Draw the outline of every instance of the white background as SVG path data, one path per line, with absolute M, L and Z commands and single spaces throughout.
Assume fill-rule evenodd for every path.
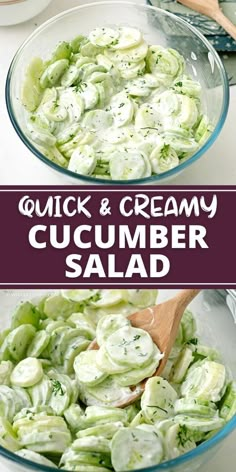
M 51 172 L 29 153 L 16 135 L 11 125 L 6 112 L 4 94 L 5 77 L 12 58 L 20 45 L 35 28 L 50 17 L 68 8 L 87 2 L 80 0 L 53 0 L 52 4 L 40 15 L 29 22 L 17 26 L 0 28 L 0 185 L 7 185 L 56 185 L 64 183 L 61 177 Z M 225 127 L 220 137 L 208 153 L 195 164 L 190 167 L 186 172 L 170 183 L 177 184 L 212 184 L 231 185 L 236 184 L 236 156 L 235 152 L 236 144 L 236 87 L 232 87 L 231 92 L 231 99 L 230 110 Z M 236 432 L 229 437 L 223 446 L 201 472 L 221 472 L 234 470 L 236 461 Z M 5 468 L 1 463 L 1 472 L 6 472 Z M 136 0 L 136 2 L 144 3 L 143 0 Z M 14 472 L 12 464 L 10 470 Z
M 17 26 L 7 27 L 0 27 L 0 184 L 5 185 L 20 185 L 33 184 L 57 185 L 67 183 L 62 176 L 53 172 L 30 153 L 17 136 L 11 125 L 6 111 L 4 93 L 5 78 L 11 61 L 16 51 L 21 44 L 35 28 L 50 17 L 66 9 L 81 4 L 90 2 L 83 0 L 53 0 L 50 6 L 40 15 L 26 23 Z M 236 158 L 235 154 L 236 142 L 236 130 L 235 126 L 236 110 L 236 87 L 231 87 L 231 99 L 230 110 L 225 127 L 218 140 L 213 146 L 200 160 L 190 167 L 183 173 L 170 182 L 171 184 L 208 185 L 231 185 L 236 184 Z M 143 3 L 146 0 L 136 0 L 136 2 Z

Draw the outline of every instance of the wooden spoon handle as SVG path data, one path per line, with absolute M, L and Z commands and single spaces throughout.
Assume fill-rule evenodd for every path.
M 212 14 L 212 18 L 220 25 L 224 28 L 227 33 L 235 40 L 236 40 L 236 27 L 223 13 L 220 9 L 216 9 Z

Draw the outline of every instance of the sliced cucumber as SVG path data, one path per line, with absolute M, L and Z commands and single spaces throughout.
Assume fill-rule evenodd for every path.
M 93 172 L 96 166 L 97 162 L 97 160 L 94 149 L 91 146 L 87 145 L 81 145 L 76 148 L 73 152 L 68 166 L 68 169 L 73 172 L 84 175 L 91 175 Z
M 92 351 L 81 352 L 75 359 L 74 364 L 74 368 L 76 376 L 79 382 L 89 386 L 94 386 L 98 384 L 107 378 L 108 374 L 103 372 L 98 368 L 96 364 L 96 360 L 97 352 L 90 350 Z
M 147 162 L 143 153 L 139 151 L 129 149 L 128 153 L 124 150 L 113 152 L 110 159 L 110 173 L 112 180 L 127 180 L 138 179 L 147 176 L 147 170 L 149 171 L 148 174 L 151 175 L 151 169 L 147 167 Z
M 0 446 L 10 451 L 16 453 L 21 447 L 18 441 L 11 424 L 7 419 L 0 417 Z
M 13 370 L 11 374 L 11 381 L 12 385 L 26 388 L 31 387 L 35 385 L 42 380 L 43 376 L 43 371 L 41 363 L 38 359 L 32 357 L 32 358 L 28 357 L 20 362 Z
M 117 35 L 111 43 L 108 43 L 111 45 L 111 49 L 117 50 L 121 49 L 122 50 L 133 47 L 139 45 L 142 40 L 142 36 L 141 32 L 137 29 L 129 27 L 120 27 L 117 32 Z
M 156 371 L 159 364 L 160 360 L 163 356 L 160 352 L 156 346 L 155 345 L 153 359 L 146 367 L 142 367 L 138 369 L 133 369 L 125 373 L 113 376 L 119 385 L 124 387 L 133 386 L 138 384 L 143 380 L 154 375 Z
M 27 350 L 27 357 L 33 357 L 38 358 L 48 346 L 50 339 L 50 335 L 44 330 L 40 330 L 42 331 L 37 332 L 34 338 L 29 346 Z
M 172 386 L 165 380 L 160 377 L 154 377 L 149 379 L 148 380 L 144 392 L 141 399 L 141 405 L 142 411 L 145 417 L 149 422 L 154 423 L 158 420 L 167 418 L 173 415 L 174 409 L 174 404 L 178 397 L 176 392 Z
M 148 364 L 153 356 L 154 350 L 154 345 L 152 340 L 149 334 L 145 331 L 138 328 L 134 328 L 129 326 L 126 326 L 121 328 L 109 336 L 105 343 L 105 347 L 108 354 L 111 359 L 118 364 L 127 365 L 131 368 L 133 367 L 135 368 L 143 366 Z
M 90 32 L 89 37 L 89 39 L 94 46 L 104 47 L 112 45 L 113 43 L 117 43 L 117 41 L 121 33 L 116 30 L 106 27 L 102 27 L 104 28 L 97 28 Z
M 122 365 L 117 363 L 112 360 L 108 354 L 104 345 L 102 345 L 97 353 L 96 358 L 96 364 L 101 371 L 110 375 L 121 374 L 130 370 L 130 367 L 126 365 Z
M 23 359 L 26 353 L 28 347 L 32 341 L 36 333 L 35 328 L 30 324 L 21 325 L 10 332 L 6 340 L 9 352 L 14 360 L 19 361 Z
M 98 321 L 96 332 L 96 337 L 98 345 L 101 346 L 107 339 L 112 333 L 125 326 L 130 326 L 131 324 L 129 320 L 123 316 L 121 315 L 107 315 L 103 317 Z
M 27 301 L 18 305 L 15 311 L 12 316 L 11 327 L 12 329 L 16 328 L 21 325 L 26 324 L 31 324 L 36 328 L 38 328 L 40 319 L 40 312 L 37 307 L 30 302 Z
M 112 440 L 111 449 L 112 465 L 117 472 L 127 470 L 134 470 L 152 466 L 159 464 L 162 460 L 164 456 L 163 447 L 161 441 L 155 432 L 156 431 L 148 431 L 137 428 L 128 428 L 120 430 L 116 433 Z
M 47 466 L 56 468 L 56 467 L 55 463 L 49 460 L 42 455 L 32 451 L 28 449 L 22 449 L 18 451 L 17 450 L 16 454 L 21 457 L 32 462 Z
M 13 363 L 10 361 L 4 361 L 0 362 L 0 385 L 5 385 L 10 386 L 10 376 L 12 371 L 14 367 Z
M 134 111 L 133 103 L 132 102 L 127 96 L 124 92 L 120 92 L 120 93 L 114 96 L 113 97 L 110 103 L 111 111 L 114 121 L 114 125 L 118 128 L 119 128 L 130 123 L 133 117 Z

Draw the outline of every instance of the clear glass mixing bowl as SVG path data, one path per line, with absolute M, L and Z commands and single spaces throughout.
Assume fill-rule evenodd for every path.
M 230 369 L 235 379 L 236 377 L 236 357 L 235 353 L 236 339 L 236 326 L 234 322 L 233 317 L 225 301 L 226 293 L 210 290 L 203 290 L 191 304 L 190 307 L 192 309 L 197 321 L 198 333 L 203 342 L 219 350 L 225 363 Z M 215 453 L 223 443 L 226 437 L 236 429 L 236 415 L 216 435 L 193 450 L 173 460 L 161 464 L 157 466 L 142 469 L 141 472 L 156 472 L 160 471 L 171 472 L 193 472 L 198 470 L 209 460 L 213 457 Z M 1 330 L 9 327 L 11 314 L 18 302 L 35 299 L 48 293 L 44 290 L 29 290 L 27 291 L 0 291 L 1 321 Z M 2 462 L 8 472 L 27 472 L 31 470 L 38 472 L 51 472 L 55 469 L 30 462 L 0 447 L 0 465 Z M 160 290 L 158 297 L 158 302 L 164 301 L 174 295 L 175 290 Z
M 64 12 L 48 21 L 36 30 L 24 43 L 16 54 L 10 67 L 6 84 L 6 99 L 9 116 L 16 131 L 21 139 L 37 158 L 50 167 L 64 176 L 78 183 L 99 184 L 143 183 L 150 184 L 165 179 L 169 179 L 179 173 L 192 164 L 204 154 L 217 138 L 223 126 L 227 115 L 229 100 L 229 89 L 227 75 L 218 54 L 202 34 L 189 24 L 176 16 L 158 8 L 145 5 L 115 1 L 106 2 L 83 5 Z M 184 56 L 187 64 L 187 71 L 202 84 L 204 108 L 210 119 L 213 126 L 212 134 L 202 147 L 189 159 L 173 169 L 158 175 L 137 180 L 121 181 L 110 181 L 102 179 L 98 179 L 73 173 L 48 160 L 28 137 L 25 131 L 25 113 L 20 98 L 20 92 L 26 68 L 33 57 L 38 56 L 44 58 L 48 57 L 57 44 L 63 40 L 68 41 L 80 34 L 87 35 L 94 27 L 101 26 L 130 25 L 143 31 L 145 39 L 151 44 L 159 44 L 163 46 L 175 48 Z

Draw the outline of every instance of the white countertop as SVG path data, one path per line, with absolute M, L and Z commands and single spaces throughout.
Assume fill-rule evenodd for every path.
M 5 105 L 4 90 L 6 74 L 11 61 L 16 51 L 21 44 L 35 28 L 50 17 L 68 8 L 84 3 L 88 3 L 88 1 L 82 0 L 54 0 L 48 8 L 41 14 L 35 18 L 23 24 L 10 27 L 0 27 L 0 134 L 1 138 L 0 151 L 0 185 L 38 185 L 42 184 L 49 185 L 57 185 L 69 182 L 62 177 L 53 172 L 30 153 L 17 136 L 9 120 Z M 231 185 L 236 184 L 235 139 L 236 86 L 231 88 L 231 98 L 230 109 L 226 124 L 218 140 L 206 154 L 197 162 L 189 168 L 182 174 L 171 181 L 170 184 L 207 185 Z M 135 2 L 144 3 L 144 0 L 136 0 Z

